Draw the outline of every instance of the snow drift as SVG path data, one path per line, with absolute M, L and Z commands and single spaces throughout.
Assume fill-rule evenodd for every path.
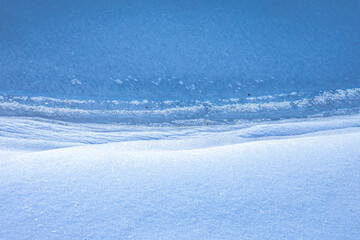
M 359 149 L 360 133 L 358 127 L 345 130 L 335 130 L 309 136 L 248 142 L 219 146 L 195 148 L 186 141 L 166 140 L 143 141 L 89 145 L 36 152 L 0 151 L 0 213 L 0 237 L 7 239 L 75 239 L 267 239 L 355 239 L 360 233 L 360 189 Z M 209 139 L 205 136 L 194 141 L 201 145 Z
M 0 239 L 342 239 L 356 239 L 360 234 L 360 147 L 360 5 L 358 0 L 306 0 L 206 1 L 182 1 L 73 0 L 0 0 Z

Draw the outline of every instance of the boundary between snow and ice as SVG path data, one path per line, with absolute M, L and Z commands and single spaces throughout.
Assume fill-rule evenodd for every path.
M 220 99 L 209 101 L 201 101 L 193 100 L 188 102 L 176 100 L 151 101 L 147 100 L 137 101 L 59 99 L 46 97 L 36 97 L 0 95 L 0 115 L 5 116 L 32 117 L 40 117 L 52 120 L 83 123 L 113 123 L 153 125 L 194 126 L 200 126 L 207 123 L 222 124 L 230 123 L 235 124 L 253 120 L 304 117 L 313 115 L 330 116 L 359 113 L 360 88 L 330 90 L 307 93 L 299 93 L 293 92 L 286 94 L 277 94 L 273 96 L 264 96 L 240 98 Z

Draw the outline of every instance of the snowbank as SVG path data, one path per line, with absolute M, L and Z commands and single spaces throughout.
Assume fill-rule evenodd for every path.
M 356 239 L 360 234 L 360 147 L 360 128 L 350 127 L 296 136 L 287 136 L 281 139 L 259 138 L 255 141 L 237 142 L 226 141 L 226 131 L 216 134 L 219 139 L 223 134 L 225 141 L 215 143 L 208 133 L 197 134 L 195 138 L 148 140 L 78 146 L 41 151 L 7 150 L 0 150 L 0 239 Z M 206 145 L 207 139 L 214 144 Z M 292 126 L 288 123 L 281 128 Z

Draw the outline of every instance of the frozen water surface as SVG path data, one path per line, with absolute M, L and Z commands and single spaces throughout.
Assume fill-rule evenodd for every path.
M 179 1 L 122 1 L 108 0 L 103 3 L 92 1 L 49 1 L 1 0 L 0 5 L 0 111 L 1 115 L 39 116 L 69 121 L 123 122 L 130 123 L 170 122 L 176 120 L 203 118 L 219 122 L 248 118 L 272 118 L 305 117 L 309 115 L 338 113 L 338 109 L 345 109 L 345 113 L 359 110 L 360 58 L 360 31 L 359 2 L 355 0 L 345 1 L 268 1 Z
M 309 1 L 282 0 L 230 1 L 182 1 L 71 0 L 0 0 L 0 239 L 357 239 L 360 235 L 360 171 L 359 167 L 360 151 L 360 2 L 356 0 L 341 1 L 329 0 Z

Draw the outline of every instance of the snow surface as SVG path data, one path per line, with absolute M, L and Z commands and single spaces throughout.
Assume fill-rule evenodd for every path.
M 303 121 L 289 120 L 249 126 L 213 126 L 211 130 L 198 127 L 183 128 L 173 127 L 156 131 L 150 127 L 107 125 L 109 132 L 104 131 L 104 125 L 70 124 L 25 118 L 2 118 L 0 158 L 0 239 L 356 239 L 360 234 L 360 116 L 322 118 Z M 13 136 L 5 135 L 13 125 Z
M 359 239 L 360 233 L 360 146 L 360 0 L 312 0 L 200 1 L 184 0 L 108 0 L 104 1 L 86 0 L 0 0 L 0 239 L 340 239 Z

